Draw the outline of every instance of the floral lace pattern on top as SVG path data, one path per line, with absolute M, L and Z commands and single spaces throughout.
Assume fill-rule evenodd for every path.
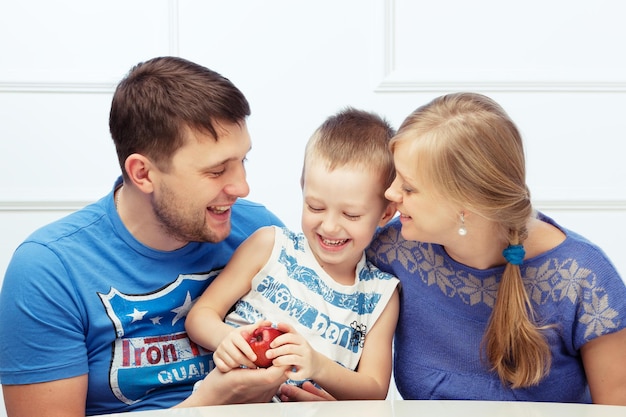
M 503 267 L 497 268 L 484 272 L 467 268 L 455 268 L 452 259 L 448 257 L 440 246 L 436 245 L 404 240 L 400 235 L 399 229 L 389 228 L 375 239 L 368 251 L 368 256 L 376 264 L 380 263 L 390 265 L 398 261 L 405 271 L 418 278 L 428 286 L 436 286 L 447 296 L 451 298 L 457 297 L 466 304 L 472 306 L 483 303 L 493 309 Z M 547 256 L 524 262 L 520 269 L 525 282 L 525 287 L 533 303 L 540 306 L 550 303 L 568 302 L 583 309 L 579 313 L 579 323 L 585 326 L 584 338 L 599 336 L 619 327 L 622 321 L 617 310 L 611 307 L 609 297 L 605 289 L 598 285 L 596 273 L 590 269 L 581 267 L 576 259 L 551 257 Z

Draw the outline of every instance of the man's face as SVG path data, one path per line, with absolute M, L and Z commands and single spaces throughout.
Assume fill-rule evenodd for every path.
M 231 228 L 231 207 L 239 197 L 247 197 L 249 190 L 244 163 L 252 143 L 245 122 L 240 125 L 222 122 L 218 127 L 218 141 L 206 134 L 187 128 L 185 145 L 174 154 L 167 172 L 158 170 L 152 197 L 152 207 L 157 220 L 167 235 L 183 244 L 193 241 L 206 242 L 218 242 L 223 240 L 229 235 Z

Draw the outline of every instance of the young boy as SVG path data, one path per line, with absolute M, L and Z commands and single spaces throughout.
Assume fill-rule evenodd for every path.
M 266 355 L 277 366 L 285 367 L 285 375 L 292 381 L 312 380 L 338 399 L 384 399 L 388 392 L 392 361 L 392 340 L 399 310 L 398 280 L 393 276 L 382 272 L 365 260 L 364 252 L 378 226 L 382 226 L 394 216 L 395 206 L 385 199 L 384 192 L 394 179 L 395 171 L 388 143 L 395 132 L 388 123 L 375 114 L 349 108 L 325 120 L 307 143 L 301 182 L 303 196 L 302 233 L 294 233 L 284 228 L 270 226 L 258 230 L 239 247 L 226 267 L 196 302 L 186 320 L 186 329 L 191 339 L 213 352 L 215 365 L 223 372 L 242 366 L 253 367 L 256 356 L 247 342 L 253 330 L 269 320 L 286 333 L 274 339 Z

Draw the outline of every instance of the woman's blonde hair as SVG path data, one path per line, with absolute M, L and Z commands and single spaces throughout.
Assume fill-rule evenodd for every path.
M 522 245 L 527 236 L 527 222 L 534 214 L 525 180 L 525 161 L 523 145 L 518 129 L 503 109 L 487 96 L 471 93 L 457 93 L 440 97 L 417 109 L 403 122 L 391 144 L 392 150 L 397 141 L 411 141 L 411 149 L 418 149 L 416 164 L 420 174 L 449 201 L 476 213 L 499 225 L 501 233 L 493 238 L 503 241 L 503 245 Z M 538 384 L 549 371 L 551 358 L 549 346 L 542 332 L 543 327 L 538 326 L 528 294 L 525 289 L 519 265 L 507 263 L 499 287 L 495 303 L 483 340 L 483 348 L 485 356 L 502 381 L 510 384 L 512 388 L 526 387 Z

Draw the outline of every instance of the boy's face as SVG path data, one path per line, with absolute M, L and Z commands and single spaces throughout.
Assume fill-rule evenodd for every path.
M 217 141 L 209 135 L 188 129 L 185 145 L 176 151 L 172 158 L 169 168 L 165 171 L 157 169 L 153 172 L 155 187 L 152 196 L 152 208 L 160 227 L 169 237 L 184 243 L 191 241 L 212 242 L 222 241 L 229 235 L 231 227 L 231 207 L 239 197 L 245 197 L 249 192 L 244 163 L 251 146 L 250 137 L 245 123 L 240 126 L 232 123 L 221 123 Z
M 389 218 L 383 219 L 388 205 L 382 196 L 384 191 L 378 175 L 362 167 L 343 166 L 329 172 L 323 161 L 313 159 L 308 161 L 304 172 L 303 195 L 302 230 L 318 262 L 337 281 L 346 285 L 353 284 L 355 276 L 355 266 L 362 256 L 364 250 L 369 244 L 377 226 L 384 224 Z

